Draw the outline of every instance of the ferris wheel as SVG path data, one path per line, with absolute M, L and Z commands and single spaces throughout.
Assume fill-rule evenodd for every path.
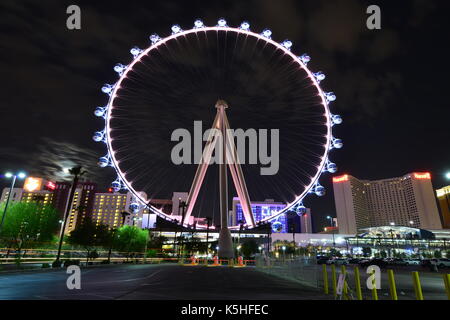
M 289 40 L 285 40 L 280 43 L 272 39 L 272 31 L 266 28 L 260 32 L 253 31 L 248 22 L 243 22 L 237 27 L 231 27 L 223 17 L 213 26 L 207 26 L 198 18 L 192 28 L 184 30 L 178 25 L 172 25 L 170 35 L 163 37 L 153 34 L 149 37 L 150 43 L 146 50 L 134 46 L 130 51 L 133 59 L 126 65 L 120 63 L 114 66 L 114 70 L 118 75 L 118 80 L 113 84 L 105 84 L 101 89 L 108 97 L 107 104 L 96 108 L 94 114 L 104 119 L 105 129 L 95 132 L 93 141 L 105 143 L 108 152 L 97 161 L 100 167 L 113 167 L 118 175 L 111 185 L 114 191 L 129 190 L 137 201 L 133 205 L 133 210 L 137 210 L 139 206 L 144 206 L 164 219 L 172 220 L 169 214 L 151 204 L 151 198 L 145 182 L 138 182 L 144 175 L 139 173 L 146 165 L 132 158 L 129 149 L 135 154 L 140 152 L 140 147 L 133 148 L 133 143 L 139 143 L 139 134 L 132 131 L 142 132 L 143 128 L 136 125 L 118 125 L 122 118 L 137 123 L 143 116 L 143 103 L 151 100 L 155 96 L 144 98 L 139 103 L 127 102 L 138 96 L 148 94 L 154 89 L 155 95 L 161 95 L 161 91 L 167 91 L 172 80 L 178 84 L 173 90 L 174 95 L 183 90 L 183 86 L 190 87 L 192 83 L 175 79 L 176 75 L 169 81 L 156 75 L 164 74 L 159 70 L 164 62 L 167 70 L 178 67 L 178 60 L 184 60 L 195 45 L 203 50 L 198 59 L 183 68 L 199 76 L 209 72 L 200 59 L 210 57 L 210 48 L 218 48 L 222 45 L 233 54 L 214 57 L 209 60 L 213 63 L 218 62 L 222 68 L 222 73 L 226 74 L 226 68 L 238 60 L 236 56 L 248 47 L 254 46 L 247 57 L 251 57 L 265 50 L 270 53 L 266 59 L 267 65 L 260 67 L 262 74 L 272 67 L 275 78 L 283 73 L 283 78 L 297 81 L 295 88 L 299 93 L 291 94 L 287 92 L 293 105 L 298 101 L 303 103 L 303 116 L 292 116 L 293 111 L 288 114 L 301 124 L 302 135 L 289 140 L 299 148 L 298 159 L 291 155 L 289 159 L 295 168 L 287 170 L 286 179 L 296 180 L 289 189 L 291 193 L 285 207 L 265 217 L 260 217 L 257 222 L 274 221 L 281 215 L 294 211 L 299 215 L 306 214 L 306 208 L 302 201 L 308 194 L 325 195 L 325 190 L 318 180 L 324 172 L 335 173 L 338 167 L 329 158 L 330 150 L 343 148 L 343 141 L 333 136 L 332 127 L 343 122 L 339 115 L 330 112 L 330 103 L 336 100 L 335 93 L 322 90 L 321 83 L 325 78 L 325 74 L 319 71 L 313 72 L 307 66 L 310 61 L 309 54 L 296 55 L 293 51 L 293 43 Z M 144 88 L 138 83 L 145 75 L 145 70 L 151 70 L 155 75 L 148 87 Z M 266 185 L 277 190 L 284 189 L 271 182 Z M 252 65 L 254 59 L 249 58 L 245 65 Z M 247 222 L 249 228 L 256 226 Z M 173 53 L 176 47 L 180 54 Z M 118 141 L 122 141 L 124 146 L 119 146 Z M 261 78 L 272 76 L 264 74 Z M 232 43 L 228 40 L 219 39 L 233 39 Z M 127 103 L 134 106 L 128 108 Z M 222 62 L 226 60 L 228 64 Z

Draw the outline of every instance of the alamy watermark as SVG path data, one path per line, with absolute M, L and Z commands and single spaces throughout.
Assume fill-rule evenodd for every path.
M 192 137 L 191 132 L 183 128 L 179 128 L 173 131 L 170 140 L 179 142 L 172 148 L 171 155 L 171 160 L 175 165 L 208 163 L 209 164 L 231 164 L 235 163 L 242 164 L 261 164 L 260 175 L 276 175 L 279 169 L 279 129 L 255 129 L 251 128 L 244 131 L 243 129 L 226 129 L 227 140 L 225 149 L 222 131 L 214 128 L 206 130 L 202 135 L 202 121 L 194 121 L 194 136 Z M 210 151 L 210 156 L 205 156 L 205 150 L 210 147 L 214 152 Z M 202 149 L 203 142 L 206 142 L 205 147 Z M 226 156 L 222 155 L 226 149 Z
M 377 5 L 371 5 L 367 7 L 366 13 L 371 15 L 367 18 L 366 25 L 369 30 L 377 30 L 381 29 L 381 10 L 379 6 Z
M 67 29 L 72 30 L 80 30 L 81 28 L 81 10 L 79 6 L 77 5 L 71 5 L 67 7 L 66 12 L 69 15 L 66 21 L 66 25 Z
M 71 275 L 66 279 L 66 285 L 69 290 L 77 289 L 81 289 L 81 271 L 79 266 L 75 265 L 71 265 L 67 267 L 66 273 Z

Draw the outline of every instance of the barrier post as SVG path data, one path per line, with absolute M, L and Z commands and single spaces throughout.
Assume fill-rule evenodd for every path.
M 358 266 L 354 267 L 355 286 L 356 293 L 357 299 L 358 300 L 363 300 L 361 286 L 360 274 Z
M 424 300 L 420 281 L 419 274 L 417 271 L 414 271 L 413 273 L 412 271 L 412 275 L 414 287 L 416 298 L 416 300 Z
M 323 275 L 324 291 L 325 294 L 329 294 L 328 279 L 328 275 L 327 271 L 326 264 L 323 264 L 322 267 Z
M 372 272 L 372 299 L 374 300 L 378 300 L 378 296 L 376 280 L 375 271 L 374 269 Z
M 332 276 L 332 280 L 333 294 L 336 299 L 337 296 L 337 286 L 336 273 L 336 269 L 334 264 L 331 265 Z
M 447 295 L 448 300 L 450 300 L 450 274 L 443 274 L 444 282 Z
M 341 273 L 345 276 L 344 281 L 343 289 L 342 293 L 345 300 L 348 300 L 348 289 L 346 269 L 345 265 L 341 265 Z
M 394 273 L 392 269 L 388 269 L 387 271 L 388 275 L 388 279 L 390 291 L 391 300 L 398 300 L 397 292 L 396 287 L 395 279 L 394 277 Z

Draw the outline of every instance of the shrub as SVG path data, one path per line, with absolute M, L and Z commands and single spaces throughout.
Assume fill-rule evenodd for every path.
M 43 263 L 42 266 L 42 268 L 50 268 L 50 264 L 48 263 Z

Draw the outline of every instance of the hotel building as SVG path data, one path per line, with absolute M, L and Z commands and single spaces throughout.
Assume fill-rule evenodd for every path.
M 333 178 L 333 188 L 340 233 L 349 234 L 357 234 L 360 229 L 374 227 L 394 225 L 426 229 L 441 229 L 442 225 L 437 208 L 430 173 L 410 173 L 401 177 L 370 181 L 358 179 L 350 175 L 345 175 Z
M 447 229 L 450 229 L 450 186 L 447 186 L 440 189 L 436 190 L 436 194 L 438 201 L 440 209 L 442 219 L 443 227 Z

